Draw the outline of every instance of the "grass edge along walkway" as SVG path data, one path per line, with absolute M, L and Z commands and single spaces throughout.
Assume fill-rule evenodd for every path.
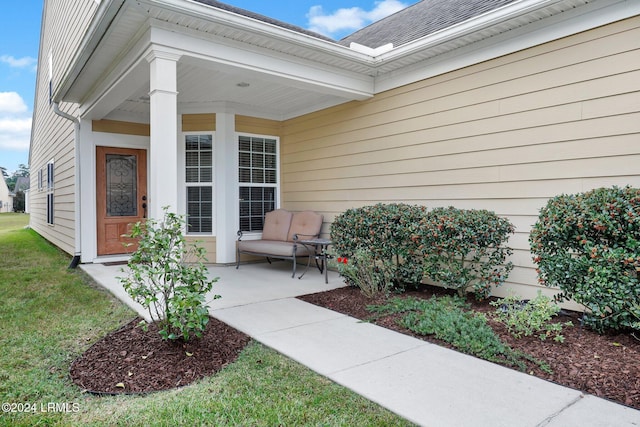
M 98 397 L 83 392 L 70 381 L 68 371 L 70 363 L 94 342 L 134 317 L 134 313 L 95 284 L 80 270 L 68 270 L 69 256 L 47 242 L 32 230 L 24 229 L 28 216 L 18 221 L 10 214 L 0 214 L 0 256 L 4 264 L 0 274 L 0 335 L 2 350 L 0 354 L 0 403 L 5 404 L 0 415 L 0 426 L 58 425 L 63 426 L 107 425 L 120 426 L 238 425 L 265 426 L 279 425 L 382 426 L 411 425 L 406 421 L 381 407 L 313 372 L 303 366 L 256 342 L 252 342 L 243 352 L 238 360 L 215 375 L 183 388 L 141 396 Z

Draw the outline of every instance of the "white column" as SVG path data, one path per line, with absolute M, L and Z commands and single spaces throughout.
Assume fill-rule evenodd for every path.
M 152 50 L 147 56 L 150 66 L 150 134 L 148 195 L 149 217 L 158 219 L 162 217 L 162 208 L 168 205 L 171 212 L 177 212 L 178 206 L 178 171 L 177 156 L 178 126 L 177 103 L 177 62 L 181 56 L 175 54 L 156 50 Z
M 216 141 L 215 176 L 216 182 L 215 186 L 216 192 L 216 263 L 230 263 L 235 262 L 235 250 L 236 234 L 238 227 L 238 184 L 237 180 L 238 168 L 238 158 L 235 131 L 235 114 L 220 112 L 216 114 Z
M 81 191 L 80 206 L 75 208 L 80 211 L 80 234 L 82 253 L 81 258 L 81 262 L 86 263 L 92 262 L 97 256 L 97 229 L 96 224 L 97 219 L 96 208 L 96 147 L 91 126 L 92 123 L 90 119 L 83 119 L 80 128 L 80 142 L 76 156 L 79 156 L 79 161 L 82 165 L 79 172 L 81 184 L 75 191 Z

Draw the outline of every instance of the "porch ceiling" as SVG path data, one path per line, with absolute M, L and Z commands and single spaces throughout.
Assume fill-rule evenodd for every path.
M 278 120 L 282 120 L 316 110 L 345 102 L 349 99 L 306 87 L 298 87 L 303 85 L 250 70 L 207 64 L 203 61 L 187 58 L 179 62 L 177 67 L 178 109 L 180 113 L 191 113 L 226 110 L 239 114 Z M 127 97 L 110 111 L 105 111 L 98 105 L 96 111 L 102 111 L 99 118 L 145 122 L 149 121 L 149 82 L 147 81 L 129 93 Z M 129 79 L 134 82 L 133 76 Z

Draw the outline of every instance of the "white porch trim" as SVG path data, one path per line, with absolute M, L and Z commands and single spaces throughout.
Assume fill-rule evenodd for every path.
M 218 112 L 216 116 L 216 132 L 215 145 L 217 155 L 215 159 L 215 174 L 216 184 L 215 188 L 216 208 L 216 263 L 230 263 L 235 262 L 235 249 L 236 233 L 239 227 L 238 216 L 238 161 L 237 138 L 235 132 L 235 114 Z
M 177 62 L 181 56 L 156 49 L 152 49 L 146 57 L 150 64 L 150 143 L 149 156 L 150 160 L 148 201 L 149 205 L 149 217 L 159 219 L 163 216 L 162 208 L 167 206 L 175 211 L 178 207 L 178 150 L 177 143 L 179 134 L 178 129 L 177 94 Z

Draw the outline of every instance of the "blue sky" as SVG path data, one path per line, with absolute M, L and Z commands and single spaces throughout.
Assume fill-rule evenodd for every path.
M 38 52 L 43 0 L 23 0 L 21 1 L 4 1 L 0 9 L 0 166 L 6 168 L 9 173 L 15 171 L 19 164 L 27 164 Z M 293 2 L 272 2 L 261 0 L 227 0 L 225 3 L 255 12 L 339 39 L 371 23 L 412 4 L 417 0 L 299 0 Z

